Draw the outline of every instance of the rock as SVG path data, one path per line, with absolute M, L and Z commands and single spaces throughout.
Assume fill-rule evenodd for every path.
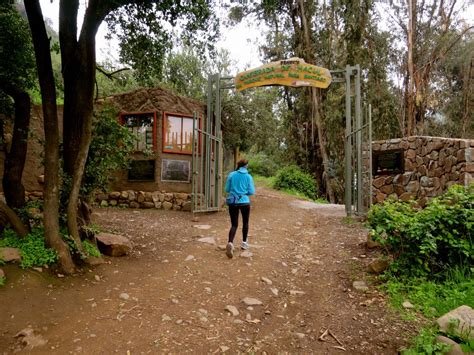
M 193 225 L 193 227 L 201 230 L 207 230 L 211 228 L 211 226 L 209 225 Z
M 196 258 L 192 255 L 188 255 L 185 260 L 186 261 L 190 261 L 195 259 Z
M 239 315 L 239 311 L 238 310 L 235 306 L 231 305 L 227 305 L 225 308 L 225 310 L 229 312 L 235 317 Z
M 241 252 L 239 256 L 245 258 L 251 258 L 253 255 L 253 253 L 247 250 L 246 250 L 242 252 Z
M 105 263 L 105 260 L 101 257 L 97 257 L 89 256 L 83 260 L 88 265 L 94 266 L 96 265 L 100 265 Z
M 192 203 L 190 202 L 187 202 L 183 203 L 182 207 L 182 211 L 189 211 L 187 212 L 191 211 L 192 207 Z
M 198 313 L 204 316 L 207 316 L 208 315 L 208 311 L 202 308 L 198 310 Z
M 272 281 L 269 279 L 265 277 L 261 277 L 261 281 L 265 282 L 267 285 L 272 285 Z
M 365 281 L 354 281 L 353 284 L 353 288 L 358 291 L 364 291 L 362 292 L 368 291 L 368 287 Z
M 306 335 L 303 333 L 296 332 L 292 334 L 296 337 L 296 338 L 301 339 L 305 338 Z
M 247 306 L 256 306 L 264 304 L 259 300 L 255 298 L 246 297 L 241 301 Z
M 437 319 L 437 322 L 441 331 L 445 333 L 449 331 L 457 335 L 462 336 L 469 338 L 474 338 L 474 310 L 470 307 L 466 305 L 462 305 Z
M 129 208 L 136 209 L 140 208 L 140 204 L 139 203 L 135 201 L 131 201 L 129 206 L 131 207 Z
M 37 178 L 38 183 L 42 185 L 44 184 L 44 175 L 39 175 Z
M 220 347 L 219 347 L 222 353 L 224 353 L 230 349 L 228 346 L 221 345 Z
M 374 240 L 372 234 L 369 232 L 367 236 L 367 244 L 366 242 L 367 248 L 371 249 L 381 247 L 381 244 L 377 241 Z
M 198 242 L 210 244 L 215 245 L 216 243 L 215 238 L 213 237 L 202 237 L 197 240 Z M 225 251 L 225 246 L 224 249 Z
M 279 292 L 277 288 L 270 288 L 271 292 L 276 296 L 278 296 Z
M 163 314 L 162 317 L 162 322 L 170 321 L 172 320 L 171 317 L 167 316 L 169 315 Z
M 295 296 L 300 295 L 304 295 L 305 293 L 304 291 L 294 290 L 290 290 L 289 293 L 290 295 Z
M 115 191 L 113 193 L 112 191 L 109 195 L 110 198 L 113 199 L 117 199 L 121 196 L 121 192 Z
M 2 247 L 4 248 L 0 248 L 0 259 L 7 263 L 10 262 L 20 262 L 21 260 L 20 250 L 16 248 L 6 247 Z
M 100 281 L 101 279 L 99 275 L 94 275 L 94 277 L 96 281 Z
M 132 245 L 128 238 L 122 236 L 109 233 L 100 233 L 96 235 L 97 243 L 100 252 L 106 255 L 115 257 L 118 256 L 122 256 L 127 254 L 132 250 Z
M 36 334 L 36 331 L 29 327 L 22 330 L 15 335 L 15 338 L 18 338 L 24 346 L 25 346 L 30 350 L 36 347 L 38 347 L 46 345 L 48 341 L 41 336 L 42 335 Z
M 173 206 L 174 205 L 170 202 L 166 201 L 162 203 L 162 205 L 163 209 L 167 210 L 171 210 Z
M 119 296 L 119 298 L 125 300 L 127 300 L 131 297 L 126 293 L 121 293 Z
M 108 202 L 106 200 L 102 200 L 100 203 L 100 207 L 108 207 Z
M 402 306 L 406 309 L 414 309 L 415 306 L 410 302 L 408 301 L 404 301 L 402 304 Z
M 244 323 L 243 321 L 239 319 L 236 319 L 231 323 L 240 325 Z
M 389 261 L 388 260 L 384 260 L 380 259 L 374 261 L 368 265 L 368 271 L 375 274 L 379 274 L 383 272 L 387 269 L 389 265 Z
M 444 336 L 438 336 L 434 339 L 436 343 L 441 343 L 446 344 L 451 346 L 448 352 L 443 352 L 443 354 L 450 355 L 463 355 L 465 354 L 462 349 L 460 345 L 453 340 Z

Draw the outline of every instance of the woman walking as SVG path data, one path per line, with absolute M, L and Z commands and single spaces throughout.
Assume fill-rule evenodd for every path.
M 248 160 L 242 159 L 237 163 L 237 169 L 229 174 L 227 178 L 225 191 L 229 194 L 226 200 L 228 205 L 231 222 L 231 227 L 229 232 L 228 241 L 226 248 L 226 254 L 229 258 L 233 257 L 235 235 L 238 227 L 239 211 L 242 215 L 243 225 L 242 232 L 243 236 L 243 240 L 241 245 L 241 249 L 248 249 L 249 247 L 247 240 L 249 227 L 250 203 L 249 195 L 255 195 L 255 189 L 252 176 L 247 172 Z

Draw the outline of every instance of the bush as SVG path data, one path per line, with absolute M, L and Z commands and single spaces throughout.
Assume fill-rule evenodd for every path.
M 394 256 L 395 260 L 390 269 L 397 274 L 411 276 L 421 276 L 434 275 L 442 280 L 452 267 L 471 267 L 474 263 L 474 246 L 472 240 L 472 236 L 474 221 L 474 184 L 467 188 L 457 185 L 451 187 L 445 194 L 430 201 L 424 209 L 416 209 L 413 204 L 390 200 L 385 201 L 382 205 L 374 205 L 368 213 L 368 224 L 371 229 L 371 235 L 389 250 Z
M 274 176 L 276 172 L 278 167 L 276 163 L 270 157 L 263 153 L 258 153 L 254 155 L 249 155 L 245 158 L 249 161 L 248 171 L 253 175 L 268 177 Z
M 3 237 L 0 241 L 0 247 L 11 247 L 20 249 L 21 259 L 20 266 L 23 268 L 29 268 L 35 266 L 42 266 L 55 263 L 57 260 L 57 252 L 50 248 L 46 247 L 44 237 L 44 228 L 36 227 L 24 238 L 19 238 L 15 233 L 15 232 L 9 229 L 5 229 L 3 233 Z
M 289 166 L 278 170 L 275 178 L 273 188 L 281 190 L 293 190 L 298 192 L 309 198 L 313 199 L 317 198 L 316 193 L 317 190 L 315 181 L 311 175 L 302 171 L 301 169 L 296 166 Z

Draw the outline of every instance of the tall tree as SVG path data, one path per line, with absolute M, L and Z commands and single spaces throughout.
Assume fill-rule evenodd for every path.
M 189 35 L 206 26 L 212 17 L 211 5 L 206 1 L 198 0 L 184 3 L 137 0 L 108 1 L 100 0 L 88 0 L 81 28 L 78 27 L 79 0 L 60 0 L 59 33 L 64 84 L 63 140 L 64 148 L 64 171 L 71 181 L 67 210 L 67 222 L 69 233 L 74 240 L 78 249 L 82 250 L 77 221 L 79 194 L 91 139 L 94 87 L 96 69 L 95 46 L 95 36 L 100 25 L 109 14 L 113 25 L 121 29 L 122 49 L 123 57 L 143 71 L 144 59 L 148 63 L 157 61 L 156 70 L 160 72 L 163 51 L 153 51 L 158 57 L 150 56 L 147 50 L 158 48 L 166 48 L 168 37 L 165 22 L 175 25 L 181 19 Z M 46 143 L 45 150 L 46 157 L 45 168 L 45 227 L 48 241 L 56 248 L 62 250 L 58 233 L 58 171 L 59 165 L 58 144 L 59 138 L 54 86 L 49 49 L 50 45 L 46 33 L 39 0 L 24 0 L 32 33 L 43 101 Z M 60 251 L 61 263 L 66 272 L 73 272 L 73 266 L 66 254 Z

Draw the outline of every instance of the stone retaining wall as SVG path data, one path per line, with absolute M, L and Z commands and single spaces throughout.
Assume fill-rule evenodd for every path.
M 420 205 L 424 205 L 429 198 L 442 194 L 449 187 L 454 184 L 460 184 L 466 186 L 474 181 L 473 177 L 474 171 L 474 140 L 417 136 L 412 136 L 399 139 L 394 139 L 383 141 L 376 141 L 372 143 L 373 152 L 397 149 L 403 149 L 404 159 L 404 173 L 392 175 L 373 175 L 373 203 L 380 203 L 391 195 L 405 201 L 412 199 L 417 199 Z
M 133 191 L 129 190 L 127 191 L 115 191 L 108 193 L 103 193 L 97 194 L 94 202 L 101 207 L 115 206 L 125 208 L 138 208 L 149 209 L 153 208 L 158 209 L 172 210 L 191 211 L 191 194 L 185 193 L 170 193 L 157 191 L 153 192 Z M 28 200 L 32 201 L 42 199 L 43 195 L 42 191 L 34 191 L 26 193 Z

